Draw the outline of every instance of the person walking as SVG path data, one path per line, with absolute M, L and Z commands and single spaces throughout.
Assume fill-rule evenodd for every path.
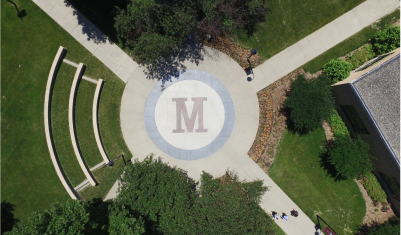
M 272 210 L 272 215 L 273 219 L 274 219 L 278 220 L 279 217 L 277 212 L 273 211 Z
M 283 212 L 282 213 L 282 219 L 285 221 L 287 221 L 289 217 Z
M 298 217 L 298 213 L 294 208 L 291 212 L 291 216 Z

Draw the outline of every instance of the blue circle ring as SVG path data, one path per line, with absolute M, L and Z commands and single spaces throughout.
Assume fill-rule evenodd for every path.
M 222 82 L 212 75 L 203 71 L 197 70 L 184 70 L 186 71 L 181 71 L 174 77 L 167 77 L 157 83 L 153 88 L 149 94 L 146 101 L 144 113 L 145 126 L 149 136 L 155 145 L 161 150 L 172 157 L 182 160 L 198 160 L 209 156 L 221 149 L 227 141 L 231 134 L 235 123 L 235 111 L 233 101 L 229 92 Z M 176 83 L 185 80 L 194 80 L 202 82 L 206 84 L 216 91 L 223 103 L 225 111 L 225 120 L 222 129 L 216 138 L 209 144 L 201 148 L 193 150 L 186 150 L 178 148 L 168 143 L 160 134 L 156 125 L 155 118 L 155 109 L 157 101 L 164 90 Z

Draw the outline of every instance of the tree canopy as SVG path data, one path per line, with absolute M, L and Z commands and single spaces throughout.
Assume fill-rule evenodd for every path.
M 126 9 L 118 9 L 115 19 L 115 27 L 119 36 L 123 41 L 125 46 L 130 49 L 137 60 L 150 64 L 158 64 L 162 58 L 170 55 L 180 47 L 184 41 L 190 37 L 194 40 L 201 41 L 206 34 L 217 36 L 235 33 L 240 28 L 252 33 L 258 22 L 263 21 L 267 13 L 267 9 L 263 0 L 202 0 L 198 1 L 186 0 L 131 0 Z
M 141 162 L 137 160 L 132 164 L 128 164 L 121 180 L 119 195 L 112 201 L 105 202 L 97 209 L 91 204 L 70 200 L 63 204 L 53 204 L 48 210 L 33 213 L 27 221 L 18 222 L 11 232 L 5 234 L 160 234 L 267 234 L 274 233 L 275 229 L 272 225 L 273 221 L 259 205 L 261 197 L 267 190 L 262 181 L 246 182 L 240 181 L 234 172 L 227 171 L 224 176 L 214 179 L 210 174 L 203 172 L 200 184 L 188 177 L 185 171 L 172 167 L 151 155 Z M 106 222 L 103 218 L 107 218 Z

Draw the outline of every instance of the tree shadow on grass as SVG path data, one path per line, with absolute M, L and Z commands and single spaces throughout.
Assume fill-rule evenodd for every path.
M 15 205 L 9 202 L 5 201 L 4 201 L 2 202 L 1 203 L 1 233 L 3 234 L 4 232 L 11 231 L 14 225 L 20 221 L 14 217 L 13 211 L 15 211 Z
M 87 41 L 91 40 L 98 44 L 107 42 L 111 43 L 119 41 L 116 30 L 114 26 L 115 21 L 114 18 L 116 15 L 116 6 L 122 9 L 126 9 L 128 1 L 124 0 L 116 0 L 112 1 L 106 0 L 64 0 L 64 5 L 73 9 L 72 14 L 78 19 L 78 24 L 83 26 L 82 33 L 87 35 Z

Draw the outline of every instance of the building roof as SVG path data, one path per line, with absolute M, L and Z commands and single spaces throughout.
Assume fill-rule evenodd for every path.
M 399 161 L 400 159 L 400 57 L 399 54 L 386 62 L 355 80 L 352 83 L 356 89 L 365 105 L 376 123 L 382 134 L 396 155 Z

